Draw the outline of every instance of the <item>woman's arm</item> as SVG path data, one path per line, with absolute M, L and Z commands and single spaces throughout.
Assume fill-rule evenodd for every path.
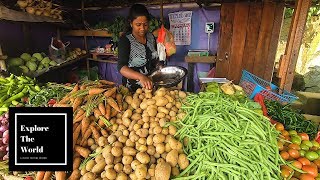
M 127 66 L 123 66 L 120 70 L 120 73 L 125 77 L 129 79 L 132 79 L 137 80 L 141 83 L 142 87 L 148 89 L 152 89 L 153 85 L 151 80 L 146 76 L 140 73 L 133 70 Z

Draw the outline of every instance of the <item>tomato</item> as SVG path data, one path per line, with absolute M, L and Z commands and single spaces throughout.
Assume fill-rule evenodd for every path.
M 285 160 L 289 159 L 290 156 L 288 152 L 284 151 L 281 151 L 280 154 L 281 157 Z
M 311 161 L 310 166 L 314 167 L 318 169 L 317 165 L 313 162 L 312 163 Z
M 302 167 L 302 170 L 314 177 L 317 177 L 318 175 L 318 169 L 317 168 L 310 165 L 306 165 Z
M 290 174 L 289 170 L 284 168 L 285 169 L 281 169 L 281 176 L 284 178 L 286 178 L 290 176 Z
M 304 150 L 299 150 L 300 156 L 303 157 L 305 156 L 306 151 Z
M 319 156 L 316 152 L 312 151 L 308 151 L 307 153 L 306 151 L 305 157 L 311 161 L 313 161 L 319 158 Z
M 314 160 L 313 163 L 317 165 L 318 168 L 320 168 L 320 159 L 316 159 L 318 160 Z
M 309 137 L 307 133 L 298 133 L 298 134 L 301 138 L 303 140 L 309 140 Z
M 302 143 L 303 144 L 307 145 L 309 148 L 313 146 L 313 143 L 311 141 L 307 140 L 303 140 Z
M 320 154 L 320 149 L 316 151 L 319 156 Z
M 305 144 L 301 144 L 300 147 L 302 150 L 303 150 L 307 151 L 311 148 Z
M 283 136 L 290 136 L 288 131 L 284 130 L 282 130 L 281 133 Z
M 292 136 L 291 137 L 291 141 L 292 143 L 300 145 L 301 143 L 301 137 L 297 136 L 298 135 L 294 135 Z
M 308 165 L 312 164 L 311 163 L 308 159 L 304 157 L 300 157 L 299 159 L 298 157 L 298 161 L 302 163 L 303 166 Z
M 281 168 L 282 169 L 286 169 L 291 173 L 295 171 L 290 167 L 286 165 L 282 165 Z
M 281 151 L 284 149 L 283 143 L 279 141 L 278 140 L 277 144 L 280 152 Z
M 278 124 L 277 122 L 275 126 L 276 130 L 280 131 L 280 132 L 284 130 L 284 125 L 283 124 L 278 122 Z
M 297 144 L 289 144 L 288 148 L 293 149 L 300 150 L 300 146 Z
M 33 180 L 33 177 L 29 176 L 28 176 L 23 179 L 25 180 Z
M 294 149 L 289 149 L 288 152 L 290 156 L 291 157 L 295 159 L 299 158 L 300 156 L 300 154 L 298 150 Z
M 316 141 L 315 140 L 311 141 L 313 144 L 313 146 L 319 148 L 320 146 L 320 144 Z
M 299 178 L 301 180 L 315 180 L 313 176 L 309 174 L 301 174 Z
M 297 131 L 293 130 L 290 130 L 288 131 L 291 136 L 294 135 L 298 135 Z
M 299 169 L 303 168 L 302 167 L 302 163 L 297 160 L 296 160 L 291 163 L 294 167 L 295 167 Z

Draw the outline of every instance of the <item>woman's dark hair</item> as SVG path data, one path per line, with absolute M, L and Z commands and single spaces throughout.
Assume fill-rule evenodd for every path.
M 129 20 L 131 22 L 135 19 L 140 16 L 144 16 L 147 17 L 148 22 L 150 19 L 150 15 L 147 9 L 144 5 L 140 4 L 135 4 L 133 5 L 132 5 L 129 11 L 128 21 Z

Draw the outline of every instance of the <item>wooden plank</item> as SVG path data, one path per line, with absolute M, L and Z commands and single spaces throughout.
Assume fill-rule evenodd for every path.
M 86 36 L 103 37 L 112 37 L 112 34 L 108 33 L 107 31 L 97 30 L 70 30 L 68 31 L 64 31 L 62 32 L 64 36 Z
M 194 92 L 194 80 L 193 82 L 194 70 L 195 64 L 193 63 L 188 63 L 188 67 L 187 82 L 187 91 L 190 92 Z
M 217 53 L 216 75 L 216 77 L 227 77 L 228 79 L 229 63 L 229 58 L 231 50 L 232 37 L 233 29 L 233 25 L 235 10 L 235 4 L 233 3 L 222 3 L 221 7 L 220 24 L 219 43 Z
M 262 14 L 263 4 L 261 3 L 252 3 L 250 4 L 249 17 L 247 27 L 247 32 L 246 41 L 242 63 L 242 69 L 244 69 L 250 72 L 253 72 L 253 67 L 255 59 L 256 50 L 258 41 L 260 27 Z
M 268 56 L 269 48 L 271 37 L 276 6 L 275 7 L 275 3 L 269 2 L 264 2 L 264 5 L 262 13 L 262 19 L 259 34 L 258 42 L 256 52 L 254 65 L 253 70 L 253 74 L 257 75 L 259 77 L 263 78 L 265 70 L 267 58 Z
M 268 57 L 267 55 L 267 60 L 264 75 L 264 79 L 268 81 L 272 81 L 273 74 L 274 70 L 274 66 L 277 50 L 279 40 L 280 36 L 280 32 L 281 30 L 284 13 L 284 3 L 278 3 L 276 6 L 275 12 L 275 16 L 273 24 L 273 26 L 270 43 Z
M 215 56 L 186 56 L 185 58 L 185 62 L 190 63 L 214 63 L 216 62 L 216 58 L 218 57 Z
M 292 90 L 291 89 L 294 76 L 295 69 L 298 57 L 304 30 L 307 18 L 308 11 L 310 7 L 311 3 L 311 0 L 297 0 L 296 3 L 295 12 L 292 20 L 292 24 L 290 28 L 289 35 L 289 39 L 287 43 L 287 47 L 285 53 L 285 59 L 283 59 L 282 67 L 280 67 L 282 70 L 283 74 L 281 77 L 280 84 L 280 88 L 282 88 L 288 91 Z
M 242 64 L 242 60 L 244 51 L 246 36 L 246 29 L 248 21 L 249 5 L 249 3 L 236 3 L 235 9 L 235 13 L 233 25 L 233 32 L 231 50 L 229 69 L 228 75 L 229 73 L 228 79 L 230 80 L 234 80 L 235 83 L 238 83 L 240 79 L 242 70 L 241 68 Z
M 0 19 L 12 21 L 30 22 L 44 22 L 59 23 L 63 23 L 64 21 L 57 19 L 56 19 L 49 17 L 44 16 L 40 16 L 29 14 L 25 12 L 12 10 L 7 8 L 7 7 L 0 5 Z

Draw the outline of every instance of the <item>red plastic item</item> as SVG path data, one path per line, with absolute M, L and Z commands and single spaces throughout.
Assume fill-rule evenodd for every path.
M 320 132 L 319 130 L 315 139 L 315 142 L 316 140 L 319 144 L 320 142 Z
M 271 123 L 271 124 L 275 124 L 278 122 L 272 119 L 272 118 L 268 116 L 268 112 L 266 107 L 264 103 L 264 96 L 261 94 L 259 93 L 255 95 L 254 100 L 254 101 L 259 103 L 260 104 L 262 108 L 263 114 L 265 117 L 269 118 L 269 119 Z
M 166 32 L 164 26 L 165 25 L 162 25 L 158 33 L 157 42 L 160 43 L 164 43 L 165 39 Z

